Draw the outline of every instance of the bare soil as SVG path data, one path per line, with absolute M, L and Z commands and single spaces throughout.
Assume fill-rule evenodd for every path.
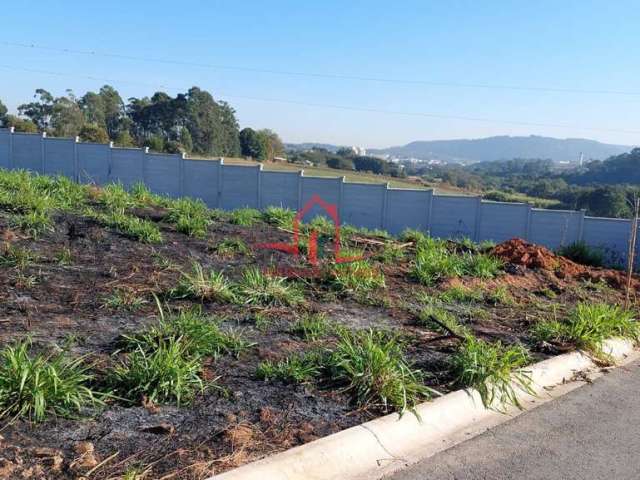
M 224 318 L 224 327 L 240 329 L 256 345 L 237 358 L 225 356 L 207 363 L 205 378 L 217 378 L 220 389 L 212 389 L 188 406 L 151 405 L 143 399 L 134 407 L 113 401 L 106 408 L 75 419 L 53 418 L 37 425 L 19 419 L 0 425 L 0 478 L 95 479 L 119 478 L 134 466 L 152 479 L 199 479 L 352 426 L 384 413 L 356 409 L 340 391 L 326 387 L 261 381 L 254 376 L 257 365 L 265 359 L 276 359 L 311 346 L 288 330 L 302 311 L 325 312 L 331 320 L 353 328 L 388 328 L 402 333 L 407 341 L 409 359 L 427 374 L 430 385 L 445 393 L 453 388 L 447 361 L 457 342 L 416 324 L 420 294 L 435 295 L 456 284 L 489 292 L 505 286 L 514 301 L 510 304 L 451 304 L 458 317 L 481 338 L 528 344 L 539 358 L 558 352 L 537 350 L 526 333 L 532 323 L 553 315 L 562 315 L 580 301 L 622 302 L 624 296 L 618 272 L 573 265 L 544 249 L 518 241 L 496 247 L 494 253 L 507 260 L 506 273 L 491 281 L 466 278 L 447 281 L 429 289 L 410 279 L 411 245 L 404 260 L 381 266 L 388 286 L 365 299 L 339 295 L 314 279 L 304 279 L 306 304 L 298 310 L 282 308 L 264 312 L 272 321 L 267 328 L 255 326 L 255 310 L 243 306 L 203 303 L 204 311 Z M 158 222 L 165 240 L 161 245 L 148 245 L 133 241 L 88 219 L 68 214 L 56 216 L 55 231 L 34 240 L 8 228 L 7 218 L 0 215 L 1 243 L 30 249 L 36 259 L 24 269 L 0 265 L 0 347 L 30 335 L 36 348 L 47 350 L 65 348 L 94 362 L 97 370 L 108 368 L 120 334 L 139 330 L 158 319 L 158 310 L 154 299 L 175 286 L 182 271 L 189 271 L 194 260 L 209 268 L 223 271 L 232 279 L 238 279 L 246 266 L 303 266 L 305 261 L 274 250 L 254 248 L 251 254 L 222 258 L 213 249 L 223 239 L 239 238 L 251 246 L 266 242 L 290 242 L 290 234 L 261 222 L 249 228 L 216 222 L 205 239 L 190 238 L 162 222 L 163 212 L 143 211 L 135 213 Z M 136 309 L 106 307 L 104 300 L 117 291 L 145 299 Z M 63 265 L 57 258 L 64 248 L 69 250 L 72 262 Z M 189 307 L 189 301 L 172 301 L 171 308 Z M 377 244 L 364 242 L 360 245 L 374 252 Z M 640 284 L 636 278 L 634 296 Z

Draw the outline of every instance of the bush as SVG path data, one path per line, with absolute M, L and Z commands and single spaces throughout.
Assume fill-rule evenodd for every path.
M 261 214 L 259 210 L 248 208 L 243 208 L 232 211 L 230 214 L 230 223 L 241 226 L 251 226 L 261 219 Z
M 331 329 L 331 324 L 327 321 L 325 313 L 316 313 L 314 314 L 303 314 L 301 318 L 297 320 L 291 329 L 291 332 L 296 334 L 305 340 L 310 341 L 314 341 L 328 334 Z
M 266 381 L 271 380 L 279 380 L 290 383 L 305 383 L 311 381 L 320 375 L 322 362 L 320 354 L 315 352 L 312 352 L 304 354 L 291 356 L 277 362 L 269 361 L 260 362 L 255 373 L 258 378 Z
M 211 218 L 207 206 L 200 200 L 182 198 L 171 202 L 169 206 L 169 213 L 166 220 L 176 226 L 176 230 L 194 237 L 201 238 L 206 235 L 207 229 L 211 222 Z
M 500 342 L 494 343 L 489 343 L 471 336 L 467 335 L 451 361 L 457 384 L 463 387 L 472 387 L 478 391 L 485 407 L 489 408 L 497 405 L 499 409 L 508 404 L 520 406 L 513 384 L 524 391 L 531 393 L 531 380 L 528 373 L 518 370 L 529 363 L 529 356 L 526 350 L 520 346 L 503 346 Z
M 558 250 L 558 254 L 567 258 L 577 263 L 590 266 L 599 267 L 603 266 L 605 259 L 604 252 L 600 249 L 588 246 L 585 242 L 579 241 L 566 246 L 560 247 Z
M 239 254 L 242 255 L 246 255 L 251 253 L 250 249 L 242 239 L 238 238 L 229 238 L 231 239 L 226 239 L 211 248 L 215 253 L 221 257 L 232 257 Z
M 70 416 L 79 412 L 85 407 L 102 404 L 101 396 L 87 385 L 95 379 L 85 364 L 83 358 L 72 359 L 63 353 L 52 356 L 37 355 L 29 356 L 30 342 L 24 341 L 14 346 L 6 347 L 0 353 L 0 418 L 7 416 L 25 417 L 35 421 L 43 421 L 49 415 Z
M 287 229 L 293 229 L 293 225 L 296 214 L 294 211 L 287 208 L 273 207 L 268 207 L 263 213 L 263 218 L 266 223 L 279 227 Z

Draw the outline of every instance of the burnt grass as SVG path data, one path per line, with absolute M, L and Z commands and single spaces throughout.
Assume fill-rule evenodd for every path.
M 355 408 L 339 388 L 310 384 L 301 385 L 256 379 L 256 366 L 265 359 L 276 360 L 332 340 L 320 340 L 310 344 L 289 331 L 302 312 L 324 312 L 331 321 L 352 328 L 388 328 L 404 335 L 409 360 L 426 374 L 428 384 L 444 393 L 453 388 L 447 360 L 458 342 L 417 324 L 421 294 L 435 296 L 455 284 L 490 292 L 505 288 L 512 300 L 506 304 L 487 301 L 448 305 L 479 338 L 507 343 L 520 342 L 531 348 L 534 359 L 557 353 L 533 344 L 527 333 L 531 324 L 554 315 L 561 316 L 580 301 L 622 302 L 623 291 L 546 271 L 506 265 L 505 273 L 490 281 L 468 278 L 444 281 L 433 287 L 425 287 L 412 280 L 409 274 L 412 245 L 404 245 L 405 259 L 378 265 L 385 274 L 386 288 L 362 296 L 344 295 L 313 279 L 302 279 L 306 301 L 302 307 L 263 309 L 205 302 L 200 305 L 206 313 L 224 318 L 223 327 L 239 329 L 254 345 L 238 357 L 226 356 L 205 363 L 204 379 L 216 379 L 217 388 L 210 389 L 187 406 L 151 405 L 143 399 L 133 406 L 113 399 L 103 408 L 74 419 L 52 418 L 36 425 L 22 419 L 3 420 L 0 441 L 0 478 L 77 478 L 88 471 L 78 464 L 78 446 L 82 441 L 93 444 L 98 461 L 108 460 L 91 473 L 91 479 L 119 478 L 128 470 L 146 471 L 146 478 L 202 478 L 367 421 L 385 412 Z M 249 247 L 266 242 L 290 242 L 291 234 L 262 222 L 246 228 L 219 221 L 209 227 L 206 238 L 195 240 L 162 221 L 162 211 L 144 210 L 135 213 L 158 222 L 165 241 L 156 245 L 142 244 L 84 217 L 71 214 L 55 215 L 55 230 L 34 240 L 8 227 L 8 217 L 0 212 L 0 243 L 30 250 L 35 258 L 24 268 L 0 266 L 0 348 L 29 336 L 37 350 L 67 349 L 74 355 L 84 355 L 99 374 L 109 368 L 121 334 L 136 332 L 159 319 L 154 295 L 170 309 L 185 308 L 201 302 L 167 300 L 165 293 L 177 284 L 181 271 L 189 271 L 194 260 L 237 281 L 246 266 L 302 267 L 306 262 L 281 252 L 254 247 L 248 255 L 220 257 L 214 247 L 227 238 L 241 238 Z M 117 291 L 144 301 L 129 308 L 107 306 L 106 299 Z M 356 245 L 374 254 L 378 247 L 375 239 L 354 240 Z M 256 313 L 270 320 L 267 324 L 256 325 Z M 60 261 L 62 251 L 71 254 L 68 264 Z

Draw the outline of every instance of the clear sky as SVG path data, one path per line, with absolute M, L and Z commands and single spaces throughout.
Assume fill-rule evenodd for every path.
M 288 142 L 312 141 L 375 147 L 402 144 L 415 140 L 535 134 L 559 137 L 580 137 L 630 145 L 640 144 L 640 134 L 614 130 L 640 131 L 640 4 L 638 0 L 472 1 L 336 1 L 160 1 L 22 1 L 2 6 L 0 42 L 0 99 L 11 109 L 30 99 L 35 88 L 42 87 L 59 96 L 69 87 L 78 95 L 101 86 L 106 78 L 125 97 L 150 95 L 158 89 L 174 94 L 196 84 L 234 105 L 242 127 L 273 128 Z M 538 88 L 626 92 L 634 95 L 462 87 L 264 73 L 255 69 L 444 83 L 504 85 Z M 75 54 L 9 46 L 7 42 L 224 66 L 244 67 L 256 70 L 239 70 Z M 362 109 L 442 115 L 434 117 L 329 108 L 307 104 L 350 106 Z M 447 117 L 469 117 L 537 124 L 567 125 L 571 128 L 467 120 Z M 15 68 L 61 73 L 65 76 L 20 71 Z M 290 104 L 255 99 L 287 100 Z

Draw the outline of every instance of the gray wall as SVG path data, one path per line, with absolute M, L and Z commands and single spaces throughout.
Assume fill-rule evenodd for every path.
M 24 169 L 39 173 L 64 175 L 81 182 L 100 184 L 119 182 L 128 187 L 143 181 L 153 192 L 174 197 L 187 196 L 201 199 L 211 208 L 235 209 L 244 207 L 261 208 L 276 206 L 299 210 L 317 194 L 324 202 L 337 205 L 341 222 L 372 229 L 380 227 L 396 235 L 407 228 L 419 229 L 441 238 L 470 238 L 476 241 L 488 240 L 499 242 L 517 236 L 553 249 L 580 240 L 604 250 L 611 264 L 625 263 L 630 226 L 629 220 L 587 217 L 580 211 L 557 211 L 532 208 L 526 204 L 520 204 L 484 201 L 477 197 L 437 195 L 431 190 L 391 189 L 386 185 L 346 183 L 342 177 L 333 178 L 305 177 L 302 172 L 269 172 L 253 166 L 225 165 L 222 160 L 202 160 L 186 159 L 179 155 L 149 153 L 142 149 L 117 148 L 103 144 L 81 143 L 74 139 L 48 138 L 42 135 L 14 133 L 0 128 L 0 168 Z M 313 205 L 304 220 L 325 214 L 320 206 Z

